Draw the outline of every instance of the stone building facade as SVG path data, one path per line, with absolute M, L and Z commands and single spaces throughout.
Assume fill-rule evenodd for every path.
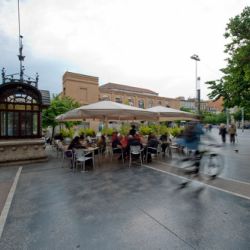
M 100 78 L 96 77 L 69 72 L 65 72 L 63 76 L 63 90 L 62 95 L 71 97 L 82 105 L 84 105 L 96 102 L 99 100 L 99 79 Z
M 142 108 L 148 108 L 159 105 L 173 108 L 180 109 L 180 101 L 176 99 L 172 98 L 163 97 L 159 96 L 156 92 L 147 89 L 134 87 L 115 83 L 109 83 L 99 86 L 99 78 L 97 77 L 85 75 L 80 74 L 71 72 L 66 72 L 63 76 L 63 87 L 62 96 L 68 96 L 79 102 L 82 105 L 84 105 L 100 101 L 101 100 L 108 100 L 116 102 L 130 105 Z

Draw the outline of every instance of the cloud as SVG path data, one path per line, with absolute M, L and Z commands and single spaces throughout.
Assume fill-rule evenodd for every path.
M 61 92 L 61 82 L 62 74 L 67 70 L 75 71 L 79 73 L 98 76 L 101 83 L 114 82 L 143 87 L 156 91 L 162 96 L 174 97 L 179 96 L 194 96 L 195 90 L 195 66 L 190 56 L 195 53 L 199 54 L 201 61 L 198 65 L 198 73 L 202 80 L 202 95 L 204 99 L 207 91 L 204 81 L 216 79 L 220 76 L 219 69 L 225 65 L 223 60 L 225 56 L 223 52 L 225 41 L 223 34 L 229 18 L 241 12 L 247 1 L 239 0 L 208 1 L 188 0 L 167 1 L 163 0 L 76 0 L 72 2 L 64 0 L 27 0 L 20 1 L 21 11 L 21 32 L 24 36 L 24 43 L 29 50 L 30 56 L 26 61 L 40 67 L 41 79 L 46 79 L 53 91 Z M 0 28 L 1 34 L 8 38 L 12 46 L 18 35 L 17 18 L 7 13 L 17 13 L 16 1 L 1 1 L 0 6 Z

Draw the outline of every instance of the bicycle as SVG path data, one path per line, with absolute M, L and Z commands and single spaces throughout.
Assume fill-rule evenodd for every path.
M 184 174 L 193 175 L 191 174 L 199 175 L 204 178 L 213 179 L 220 175 L 224 167 L 224 159 L 222 155 L 217 152 L 216 152 L 209 147 L 217 148 L 221 147 L 220 145 L 212 144 L 208 144 L 206 149 L 200 150 L 198 150 L 194 152 L 188 152 L 188 155 L 183 158 L 180 159 L 178 163 L 179 168 L 183 170 Z

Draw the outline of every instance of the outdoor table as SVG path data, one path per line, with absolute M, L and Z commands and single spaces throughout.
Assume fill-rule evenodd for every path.
M 86 153 L 92 153 L 93 161 L 95 161 L 95 153 L 98 149 L 98 158 L 99 156 L 100 151 L 99 153 L 99 151 L 100 147 L 90 147 L 92 146 L 85 148 L 82 150 Z M 98 160 L 98 164 L 100 161 L 101 160 Z

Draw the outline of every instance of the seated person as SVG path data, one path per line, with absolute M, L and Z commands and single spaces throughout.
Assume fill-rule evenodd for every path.
M 165 154 L 166 149 L 171 143 L 171 138 L 170 140 L 169 135 L 166 131 L 166 133 L 162 134 L 160 137 L 162 152 Z
M 118 137 L 118 133 L 116 133 L 112 135 L 112 147 L 113 149 L 117 148 L 121 148 L 122 146 L 121 141 L 120 143 L 120 138 Z
M 112 137 L 112 149 L 113 153 L 121 153 L 123 154 L 124 153 L 120 139 L 120 137 L 118 137 L 118 133 L 117 132 L 113 134 Z M 121 160 L 122 159 L 122 155 L 117 159 Z
M 159 142 L 155 135 L 154 134 L 150 134 L 149 139 L 148 137 L 148 141 L 145 152 L 147 155 L 146 154 L 147 160 L 146 158 L 147 162 L 151 162 L 152 160 L 151 154 L 155 154 L 157 153 L 157 149 Z
M 75 138 L 73 139 L 68 147 L 68 150 L 71 150 L 75 148 L 84 148 L 80 141 L 80 137 L 79 136 L 75 136 L 77 137 L 73 137 Z
M 82 148 L 82 149 L 86 148 L 86 147 L 82 145 L 80 141 L 80 137 L 78 136 L 76 136 L 71 142 L 69 146 L 68 145 L 68 150 L 70 150 L 74 151 L 74 149 L 78 149 Z M 92 164 L 92 159 L 90 159 L 85 162 L 86 164 L 86 170 L 91 168 L 88 167 L 90 166 L 94 166 Z M 69 151 L 66 152 L 67 156 L 68 157 L 72 157 L 71 152 Z M 92 156 L 92 153 L 90 152 L 85 155 L 86 157 L 91 156 Z M 73 166 L 70 167 L 73 168 Z
M 102 134 L 99 140 L 98 139 L 97 146 L 99 147 L 102 154 L 105 152 L 106 148 L 106 137 L 103 135 Z
M 128 141 L 128 137 L 126 136 L 120 136 L 119 139 L 120 137 L 120 142 L 122 146 L 123 150 L 124 149 L 127 147 Z
M 129 135 L 130 135 L 134 136 L 136 133 L 136 129 L 135 125 L 131 125 L 131 130 L 130 128 Z
M 140 142 L 141 143 L 142 143 L 141 134 L 140 136 L 139 132 L 136 132 L 134 136 L 134 138 Z
M 143 145 L 142 144 L 136 135 L 135 136 L 129 135 L 128 138 L 128 143 L 126 148 L 126 152 L 125 150 L 127 156 L 129 156 L 130 152 L 130 146 L 140 146 L 141 150 L 143 147 Z
M 56 134 L 54 137 L 54 140 L 58 140 L 63 141 L 63 138 L 62 133 L 58 133 L 60 134 Z
M 139 145 L 142 149 L 143 146 L 138 138 L 138 137 L 130 135 L 128 137 L 128 141 L 127 148 L 129 148 L 131 146 L 136 146 Z

